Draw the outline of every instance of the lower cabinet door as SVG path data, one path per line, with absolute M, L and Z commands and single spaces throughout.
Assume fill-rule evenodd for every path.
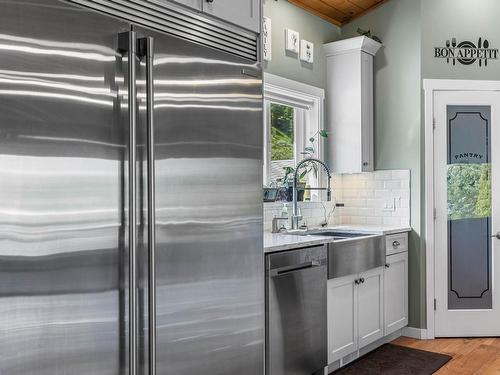
M 359 349 L 381 338 L 384 336 L 384 323 L 383 312 L 384 306 L 383 302 L 384 298 L 383 294 L 384 290 L 384 277 L 383 279 L 384 268 L 380 267 L 363 273 L 359 275 L 360 283 L 358 287 L 359 333 Z
M 356 280 L 358 280 L 358 275 L 351 275 L 335 279 L 329 280 L 327 285 L 328 321 L 328 363 L 331 363 L 341 358 L 354 352 L 358 349 L 358 311 L 357 306 L 358 300 Z
M 388 335 L 404 327 L 408 324 L 408 252 L 387 256 L 386 266 L 384 273 L 384 306 L 384 315 L 385 319 L 384 328 L 384 334 Z

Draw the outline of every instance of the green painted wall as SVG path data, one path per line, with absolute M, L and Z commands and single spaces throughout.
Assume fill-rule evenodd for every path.
M 411 237 L 410 252 L 410 327 L 426 328 L 425 309 L 425 280 L 424 203 L 423 188 L 425 167 L 423 161 L 424 155 L 422 79 L 449 79 L 498 80 L 500 76 L 500 61 L 490 61 L 488 67 L 480 67 L 476 64 L 468 66 L 458 64 L 454 66 L 448 64 L 443 60 L 434 58 L 434 46 L 444 46 L 447 40 L 455 37 L 458 41 L 469 40 L 476 43 L 479 37 L 488 39 L 492 48 L 500 48 L 500 23 L 497 18 L 500 13 L 500 0 L 475 0 L 473 7 L 470 0 L 392 0 L 365 16 L 342 28 L 342 38 L 356 36 L 356 28 L 370 29 L 384 41 L 384 47 L 375 60 L 375 111 L 376 169 L 403 168 L 410 168 L 412 172 L 412 226 L 414 230 Z
M 422 78 L 500 80 L 500 61 L 490 61 L 487 68 L 477 66 L 449 65 L 444 61 L 433 58 L 434 47 L 444 45 L 447 39 L 469 40 L 476 43 L 479 37 L 488 39 L 492 48 L 500 48 L 500 0 L 474 0 L 474 7 L 469 0 L 392 0 L 340 29 L 282 0 L 266 0 L 264 13 L 273 19 L 273 61 L 264 65 L 265 71 L 281 76 L 324 88 L 326 77 L 325 60 L 320 47 L 323 43 L 355 36 L 357 28 L 369 29 L 383 40 L 384 46 L 375 58 L 375 149 L 376 169 L 410 169 L 412 174 L 411 219 L 413 230 L 410 240 L 409 264 L 410 282 L 410 327 L 426 328 L 425 309 L 425 276 L 424 207 L 423 184 L 424 180 L 423 105 Z M 284 50 L 284 30 L 286 26 L 299 31 L 302 37 L 315 43 L 316 62 L 312 68 L 303 66 L 297 58 L 287 56 Z
M 421 143 L 422 139 L 421 122 L 421 65 L 420 0 L 392 0 L 342 28 L 342 39 L 357 36 L 357 28 L 369 29 L 382 40 L 384 45 L 375 58 L 374 68 L 375 80 L 375 169 L 411 169 L 411 223 L 413 230 L 410 237 L 409 256 L 409 325 L 418 328 L 425 326 L 425 257 L 422 236 L 422 221 L 421 208 L 423 201 L 421 183 L 422 166 L 421 157 Z
M 445 46 L 446 40 L 456 37 L 458 41 L 468 40 L 476 44 L 479 37 L 488 39 L 491 48 L 500 48 L 500 0 L 474 0 L 472 5 L 470 0 L 421 0 L 422 4 L 422 77 L 436 79 L 455 79 L 496 80 L 500 79 L 500 61 L 490 61 L 487 67 L 480 67 L 476 64 L 468 66 L 458 64 L 454 66 L 446 64 L 446 61 L 434 58 L 434 46 Z
M 334 41 L 340 39 L 340 28 L 317 17 L 289 3 L 285 0 L 264 0 L 264 16 L 272 18 L 272 61 L 263 63 L 264 71 L 290 79 L 318 87 L 322 88 L 326 88 L 326 61 L 322 46 L 325 43 Z M 313 64 L 302 63 L 297 56 L 288 55 L 285 51 L 285 28 L 290 28 L 300 33 L 300 38 L 314 43 L 314 48 L 315 60 Z

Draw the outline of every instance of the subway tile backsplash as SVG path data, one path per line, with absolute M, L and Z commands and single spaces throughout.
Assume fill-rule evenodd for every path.
M 369 173 L 353 174 L 335 174 L 332 180 L 334 202 L 299 202 L 305 222 L 310 227 L 316 227 L 325 221 L 326 215 L 329 225 L 358 224 L 394 226 L 410 226 L 410 170 L 384 170 Z M 282 203 L 264 203 L 264 214 L 265 230 L 270 231 L 272 226 L 272 218 L 281 214 Z M 344 207 L 335 207 L 335 203 L 343 203 Z M 291 202 L 288 207 L 291 215 Z

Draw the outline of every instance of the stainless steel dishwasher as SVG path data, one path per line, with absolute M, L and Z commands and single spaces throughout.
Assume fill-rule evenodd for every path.
M 266 375 L 301 375 L 322 374 L 327 363 L 327 249 L 324 245 L 266 255 Z

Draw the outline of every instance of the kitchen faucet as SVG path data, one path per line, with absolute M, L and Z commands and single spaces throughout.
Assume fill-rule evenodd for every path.
M 328 188 L 302 188 L 308 190 L 327 190 L 327 201 L 331 201 L 331 173 L 329 167 L 322 161 L 318 159 L 314 158 L 308 158 L 301 161 L 296 167 L 293 179 L 293 203 L 291 221 L 291 229 L 294 230 L 299 229 L 299 221 L 303 218 L 298 212 L 298 188 L 297 188 L 299 172 L 300 167 L 308 163 L 316 163 L 321 165 L 325 170 L 328 176 Z

